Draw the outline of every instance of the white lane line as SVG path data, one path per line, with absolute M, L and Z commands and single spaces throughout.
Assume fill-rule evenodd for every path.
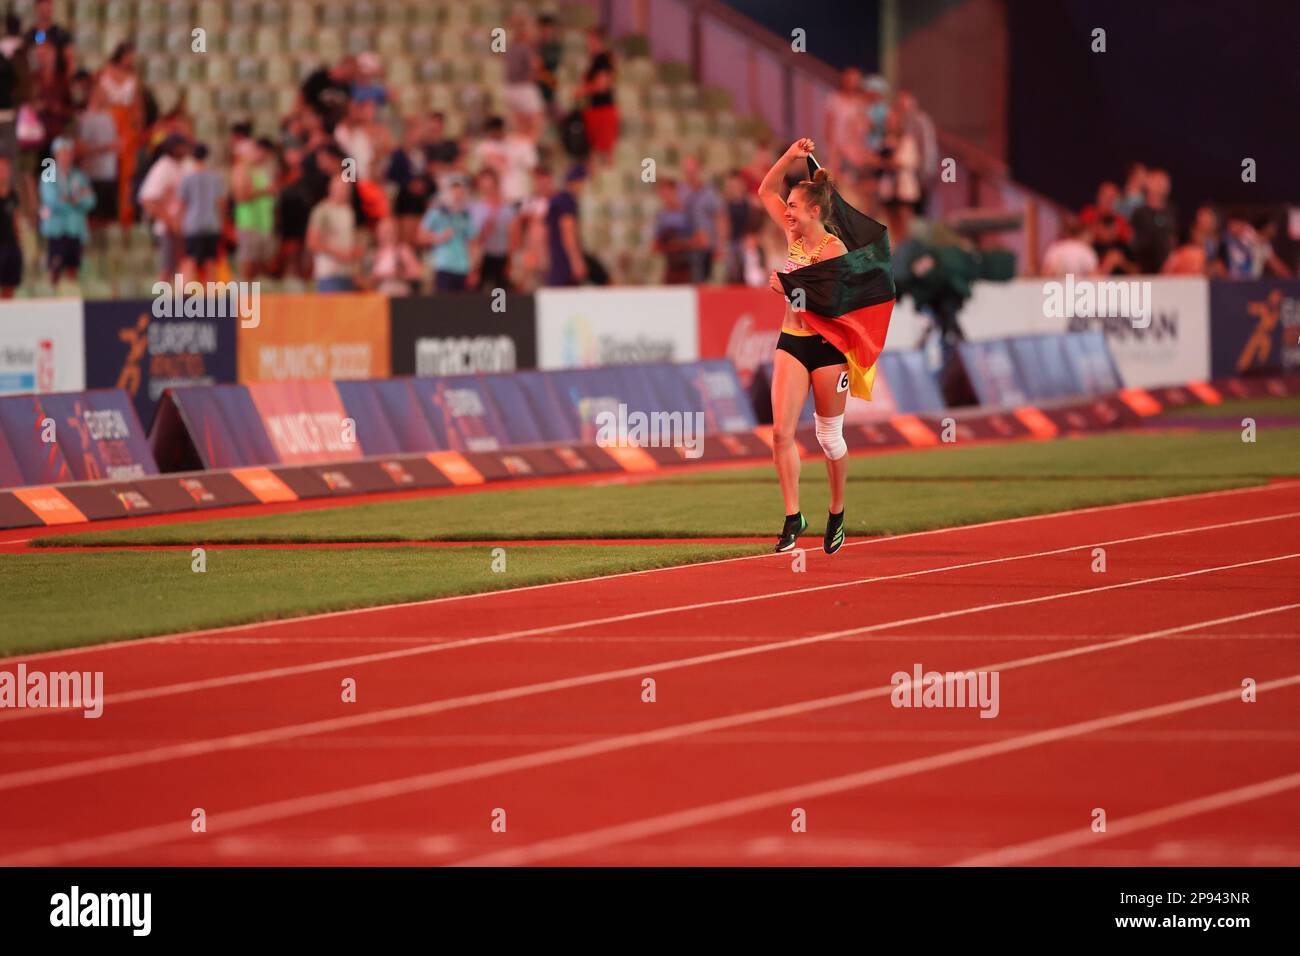
M 350 715 L 213 738 L 186 741 L 179 744 L 0 774 L 0 791 L 233 750 L 307 736 L 423 716 L 458 709 L 641 676 L 651 671 L 661 672 L 822 643 L 849 636 L 1006 608 L 1023 606 L 1300 558 L 1300 552 L 1257 560 L 1012 601 L 992 603 L 772 643 L 579 676 Z M 1025 659 L 1035 661 L 1059 659 L 1135 642 L 1133 637 L 1090 647 L 1077 647 Z M 1287 605 L 1274 610 L 1289 609 L 1298 605 Z
M 1106 832 L 1094 832 L 1087 826 L 1036 840 L 1001 848 L 969 857 L 951 865 L 964 867 L 1016 865 L 1108 839 L 1120 837 L 1194 816 L 1283 793 L 1300 787 L 1300 772 L 1287 775 L 1177 803 L 1119 819 L 1108 818 Z
M 575 855 L 623 843 L 640 840 L 780 806 L 838 794 L 889 781 L 990 758 L 1141 721 L 1153 719 L 1240 699 L 1239 686 L 1228 690 L 1098 718 L 830 778 L 825 778 L 728 800 L 491 853 L 461 861 L 457 865 L 480 866 L 518 865 Z M 1273 690 L 1300 685 L 1300 673 L 1258 684 L 1260 690 Z
M 484 778 L 677 739 L 889 696 L 893 690 L 893 684 L 842 694 L 606 738 L 466 766 L 291 798 L 211 816 L 214 832 L 230 832 L 238 828 L 425 791 Z M 84 857 L 108 855 L 165 843 L 189 834 L 189 821 L 159 824 L 25 851 L 0 858 L 0 866 L 47 865 Z M 1183 625 L 1124 638 L 1090 647 L 989 664 L 964 670 L 1006 671 L 1170 636 L 1192 630 L 1260 617 L 1297 608 L 1300 604 L 1292 604 Z M 355 746 L 367 746 L 367 741 L 356 741 Z
M 104 706 L 110 706 L 212 689 L 413 657 L 468 647 L 480 646 L 559 632 L 686 612 L 800 595 L 1052 556 L 1078 551 L 1295 518 L 1300 518 L 1300 511 L 1161 532 L 1034 552 L 817 585 L 659 608 L 468 638 L 443 640 L 435 644 L 425 644 L 342 658 L 338 658 L 207 678 L 106 695 Z M 48 709 L 25 709 L 0 710 L 0 723 L 73 712 Z
M 25 655 L 14 655 L 12 659 L 32 660 L 107 650 L 121 650 L 165 642 L 181 641 L 189 637 L 272 627 L 307 621 L 395 609 L 432 606 L 451 601 L 465 601 L 523 593 L 538 590 L 589 584 L 621 578 L 745 561 L 777 558 L 775 554 L 760 554 L 663 567 L 499 590 L 311 614 L 148 637 L 105 642 L 81 647 L 51 650 Z M 941 535 L 1020 523 L 1064 518 L 1145 506 L 1292 489 L 1300 485 L 1300 481 L 1281 481 L 1273 483 L 1240 488 L 1148 499 L 1031 515 L 908 533 L 849 541 L 845 547 L 879 544 L 935 535 Z

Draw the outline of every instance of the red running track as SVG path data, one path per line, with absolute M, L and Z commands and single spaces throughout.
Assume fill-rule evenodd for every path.
M 1300 863 L 1300 482 L 856 542 L 832 559 L 810 549 L 804 571 L 773 555 L 22 657 L 29 669 L 103 671 L 108 700 L 100 720 L 47 711 L 0 711 L 0 864 L 946 864 L 969 863 L 1268 865 Z M 895 708 L 890 677 L 912 669 L 997 672 L 996 716 L 984 719 L 976 708 Z M 346 678 L 356 681 L 356 703 L 341 700 Z M 191 828 L 196 809 L 204 811 L 206 832 Z M 645 679 L 654 679 L 655 701 L 643 701 Z

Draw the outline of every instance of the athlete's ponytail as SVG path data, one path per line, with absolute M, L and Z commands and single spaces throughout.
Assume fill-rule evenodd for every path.
M 820 221 L 828 231 L 835 232 L 830 218 L 832 209 L 832 197 L 834 188 L 829 174 L 825 167 L 819 167 L 815 172 L 811 180 L 803 180 L 794 187 L 802 191 L 805 202 L 810 205 L 816 205 L 820 211 Z

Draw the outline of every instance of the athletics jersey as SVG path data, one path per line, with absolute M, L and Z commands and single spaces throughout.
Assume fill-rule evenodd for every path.
M 784 271 L 788 273 L 813 264 L 819 261 L 822 252 L 828 243 L 835 238 L 832 234 L 827 233 L 814 251 L 810 253 L 805 251 L 803 237 L 798 238 L 788 249 L 788 256 Z

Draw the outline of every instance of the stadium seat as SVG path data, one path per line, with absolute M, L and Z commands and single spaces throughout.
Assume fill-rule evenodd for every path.
M 104 7 L 103 3 L 96 0 L 78 0 L 73 9 L 73 19 L 79 25 L 87 23 L 96 23 L 101 20 Z
M 256 21 L 264 25 L 282 27 L 288 16 L 287 8 L 291 5 L 280 0 L 264 0 L 257 5 Z
M 165 20 L 165 12 L 163 3 L 159 0 L 136 0 L 134 7 L 134 18 L 138 26 L 150 26 L 158 24 Z
M 280 25 L 263 25 L 257 29 L 254 47 L 255 51 L 259 56 L 268 57 L 278 57 L 284 48 L 285 40 L 284 28 Z
M 175 79 L 182 84 L 194 84 L 202 81 L 204 77 L 204 70 L 207 63 L 206 58 L 199 56 L 187 56 L 173 61 L 175 66 Z
M 197 22 L 200 15 L 200 6 L 197 0 L 165 0 L 164 4 L 163 19 L 165 23 L 176 23 Z
M 226 4 L 217 0 L 200 0 L 197 12 L 193 22 L 204 26 L 210 32 L 222 29 L 226 22 Z M 188 37 L 189 28 L 184 29 Z
M 157 25 L 145 26 L 136 32 L 134 39 L 140 58 L 145 61 L 147 66 L 148 60 L 162 53 L 165 47 L 165 35 L 163 29 Z M 80 27 L 74 37 L 74 42 L 83 49 L 98 47 L 98 42 L 97 30 L 94 34 L 86 34 Z
M 164 33 L 164 47 L 166 54 L 171 56 L 188 55 L 191 51 L 191 33 L 189 27 L 171 27 Z
M 143 73 L 145 83 L 152 87 L 169 81 L 174 75 L 173 67 L 174 61 L 164 57 L 152 57 L 145 60 Z

